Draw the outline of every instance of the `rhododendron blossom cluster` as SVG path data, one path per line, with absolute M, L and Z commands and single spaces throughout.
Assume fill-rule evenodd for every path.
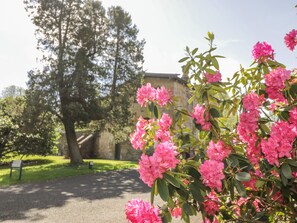
M 148 83 L 137 90 L 137 101 L 141 106 L 145 106 L 151 101 L 155 101 L 162 107 L 172 102 L 172 95 L 170 91 L 168 90 L 163 86 L 160 88 L 155 89 L 157 88 L 152 87 L 150 83 Z
M 270 164 L 273 165 L 279 166 L 279 159 L 284 157 L 288 157 L 288 158 L 292 157 L 293 141 L 294 143 L 296 136 L 297 138 L 297 130 L 292 124 L 291 126 L 288 122 L 282 121 L 280 121 L 272 125 L 270 136 L 267 140 L 262 139 L 261 143 L 262 151 L 265 156 L 265 157 Z
M 162 142 L 171 141 L 171 135 L 169 129 L 172 123 L 172 119 L 171 118 L 168 114 L 164 113 L 163 114 L 161 118 L 162 119 L 158 119 L 157 124 L 159 128 L 156 132 L 155 135 L 154 141 L 156 142 L 160 141 Z
M 146 131 L 151 128 L 150 127 L 153 121 L 154 120 L 146 120 L 144 119 L 140 116 L 136 125 L 136 129 L 130 136 L 130 140 L 132 145 L 134 149 L 143 149 L 147 142 L 146 138 L 145 140 Z
M 288 33 L 285 35 L 284 40 L 287 47 L 292 51 L 294 50 L 297 44 L 297 30 L 294 29 L 292 30 Z
M 222 76 L 220 72 L 218 70 L 215 74 L 205 73 L 205 76 L 208 83 L 212 83 L 221 81 L 222 80 Z
M 126 219 L 131 223 L 162 223 L 162 221 L 159 215 L 160 215 L 160 211 L 159 209 L 152 206 L 151 206 L 149 202 L 145 202 L 141 200 L 137 199 L 133 199 L 127 203 L 125 207 Z
M 244 112 L 240 114 L 240 120 L 237 127 L 237 132 L 242 142 L 247 143 L 247 148 L 246 152 L 247 156 L 253 164 L 259 163 L 258 162 L 260 158 L 260 148 L 256 143 L 258 138 L 256 134 L 256 132 L 258 129 L 258 121 L 260 117 L 260 112 L 259 110 L 260 106 L 263 102 L 263 96 L 258 95 L 253 92 L 250 93 L 245 95 L 242 101 L 243 101 L 243 107 L 245 110 Z
M 231 152 L 230 148 L 224 144 L 224 142 L 220 140 L 219 139 L 217 143 L 215 143 L 212 141 L 211 140 L 207 149 L 207 154 L 209 158 L 209 159 L 218 161 L 222 161 L 227 157 L 228 157 Z
M 290 116 L 288 121 L 294 126 L 292 127 L 296 127 L 297 129 L 297 106 L 294 106 L 296 107 L 292 107 L 294 108 L 290 110 L 289 113 Z
M 171 214 L 174 218 L 178 218 L 182 216 L 182 209 L 180 207 L 176 207 L 171 210 L 170 211 Z
M 289 79 L 290 77 L 290 71 L 281 67 L 273 70 L 268 74 L 265 75 L 265 83 L 267 86 L 266 91 L 268 95 L 269 98 L 279 102 L 287 103 L 287 101 L 284 97 L 282 93 L 282 91 L 285 87 L 285 81 Z
M 264 41 L 265 42 L 257 42 L 254 46 L 252 52 L 252 54 L 254 58 L 254 60 L 260 63 L 264 62 L 268 59 L 274 59 L 274 51 L 271 46 L 271 45 Z
M 194 108 L 194 112 L 191 115 L 196 121 L 197 124 L 200 124 L 203 130 L 210 130 L 211 126 L 210 122 L 209 121 L 209 114 L 205 112 L 205 107 L 201 105 L 197 104 Z
M 203 181 L 204 184 L 212 189 L 217 189 L 217 190 L 219 193 L 222 189 L 222 181 L 225 177 L 224 172 L 223 174 L 224 164 L 225 163 L 214 160 L 207 160 L 202 164 L 200 165 L 199 170 L 199 171 L 201 174 Z
M 176 157 L 178 154 L 176 150 L 176 146 L 174 146 L 174 144 L 170 142 L 165 142 L 157 145 L 154 154 L 151 156 L 145 155 L 147 154 L 142 154 L 141 158 L 139 162 L 139 169 L 140 177 L 143 181 L 145 183 L 149 186 L 151 187 L 156 179 L 159 178 L 163 179 L 163 173 L 167 171 L 167 170 L 171 168 L 175 168 L 179 161 Z
M 211 191 L 206 197 L 204 202 L 203 203 L 204 209 L 207 215 L 212 216 L 214 216 L 219 210 L 219 204 L 220 200 L 219 199 L 214 191 Z

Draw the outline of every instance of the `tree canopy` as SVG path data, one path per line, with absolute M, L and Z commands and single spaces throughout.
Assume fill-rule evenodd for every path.
M 44 66 L 42 70 L 33 70 L 29 72 L 29 80 L 28 87 L 32 94 L 32 103 L 36 106 L 41 107 L 57 116 L 64 126 L 72 165 L 82 163 L 76 139 L 75 124 L 87 123 L 93 120 L 111 120 L 116 112 L 118 116 L 116 120 L 127 120 L 130 95 L 137 86 L 136 82 L 140 80 L 143 58 L 142 53 L 144 41 L 137 41 L 137 29 L 128 13 L 119 7 L 113 7 L 109 9 L 107 14 L 101 2 L 92 0 L 83 1 L 79 0 L 55 0 L 51 1 L 41 0 L 24 0 L 25 6 L 36 28 L 36 35 L 38 42 L 38 47 L 43 53 L 42 61 Z

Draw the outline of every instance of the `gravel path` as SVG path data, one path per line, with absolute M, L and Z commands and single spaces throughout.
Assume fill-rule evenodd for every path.
M 81 176 L 72 177 L 65 179 L 32 184 L 24 184 L 12 186 L 4 188 L 0 188 L 0 222 L 9 223 L 31 222 L 54 223 L 62 223 L 66 222 L 77 223 L 87 223 L 91 222 L 102 223 L 120 223 L 128 222 L 125 220 L 124 207 L 129 199 L 138 198 L 149 201 L 150 197 L 150 190 L 139 178 L 137 170 L 123 170 L 121 171 L 113 171 Z M 193 222 L 200 222 L 197 217 Z

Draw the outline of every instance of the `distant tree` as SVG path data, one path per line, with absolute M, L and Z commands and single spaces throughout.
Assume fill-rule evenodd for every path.
M 8 97 L 12 97 L 23 96 L 25 94 L 25 90 L 24 88 L 13 85 L 12 85 L 10 86 L 9 86 L 5 88 L 4 87 L 4 91 L 3 89 L 1 93 L 2 98 Z
M 135 88 L 133 79 L 141 69 L 130 64 L 134 62 L 141 63 L 142 59 L 142 48 L 136 39 L 137 29 L 128 28 L 132 33 L 124 36 L 132 47 L 132 42 L 126 37 L 130 35 L 135 41 L 134 51 L 127 49 L 128 45 L 115 48 L 111 45 L 116 42 L 115 35 L 110 33 L 114 22 L 107 22 L 104 9 L 99 1 L 89 0 L 85 1 L 79 0 L 54 0 L 50 1 L 44 0 L 24 0 L 25 7 L 36 26 L 36 36 L 38 40 L 38 48 L 42 50 L 43 56 L 44 69 L 39 71 L 30 71 L 28 86 L 34 100 L 34 106 L 42 107 L 56 115 L 64 125 L 70 157 L 72 164 L 81 164 L 82 160 L 77 143 L 75 129 L 76 124 L 88 123 L 92 120 L 104 120 L 114 116 L 108 114 L 118 111 L 119 116 L 127 114 L 127 109 L 119 106 L 120 102 L 126 106 L 125 101 L 129 101 L 127 91 Z M 127 19 L 126 25 L 131 26 L 131 19 Z M 118 46 L 126 41 L 118 39 Z M 140 59 L 124 60 L 136 56 Z M 130 53 L 132 56 L 125 56 L 124 53 Z M 125 31 L 125 26 L 120 28 Z M 124 38 L 122 33 L 120 38 Z M 116 98 L 121 95 L 121 99 Z
M 9 97 L 0 100 L 0 159 L 6 156 L 19 154 L 24 155 L 36 154 L 41 155 L 46 155 L 51 153 L 56 144 L 55 137 L 56 139 L 55 123 L 50 114 L 42 113 L 37 114 L 36 112 L 32 113 L 27 106 L 24 97 Z
M 145 42 L 144 40 L 138 41 L 137 36 L 139 31 L 136 26 L 132 22 L 131 16 L 119 6 L 108 8 L 107 17 L 108 37 L 106 58 L 105 63 L 107 74 L 107 78 L 104 87 L 110 94 L 111 96 L 109 100 L 112 107 L 108 117 L 105 121 L 109 124 L 105 125 L 111 133 L 112 132 L 119 141 L 124 140 L 123 136 L 129 135 L 123 130 L 130 124 L 132 120 L 130 116 L 131 104 L 134 100 L 136 91 L 139 86 L 142 75 L 143 53 L 143 49 Z

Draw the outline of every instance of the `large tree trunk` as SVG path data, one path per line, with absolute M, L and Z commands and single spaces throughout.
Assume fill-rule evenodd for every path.
M 65 121 L 63 122 L 66 134 L 67 143 L 70 157 L 70 163 L 74 165 L 78 165 L 83 163 L 83 161 L 80 153 L 75 131 L 74 124 L 71 120 L 67 120 L 67 117 Z

